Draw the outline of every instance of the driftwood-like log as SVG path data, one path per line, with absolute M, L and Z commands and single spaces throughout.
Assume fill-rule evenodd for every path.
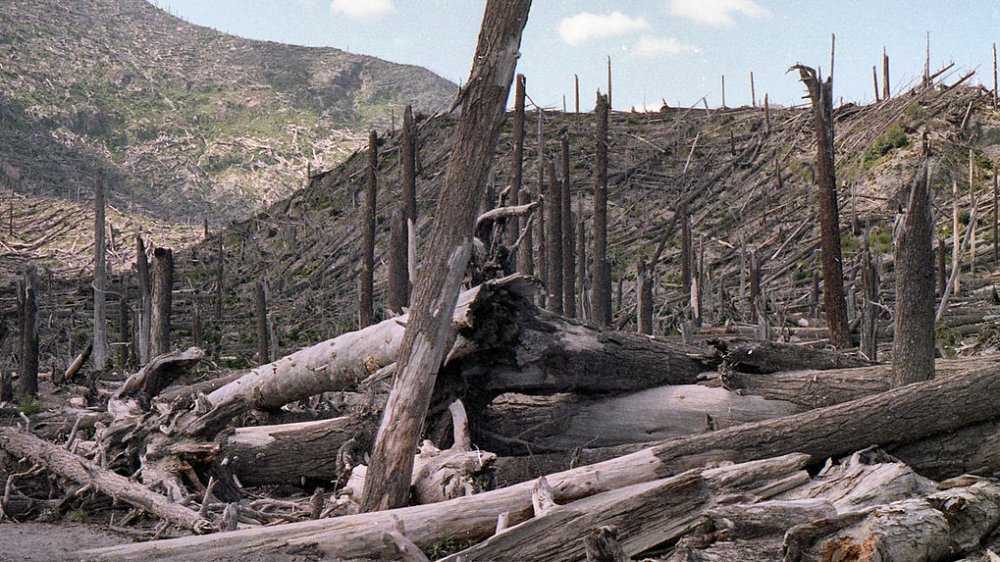
M 97 490 L 112 497 L 119 499 L 182 528 L 191 530 L 199 534 L 212 531 L 214 526 L 194 511 L 175 503 L 135 482 L 101 467 L 62 448 L 29 434 L 10 428 L 0 427 L 0 447 L 16 457 L 26 457 L 37 463 L 41 463 L 52 473 Z

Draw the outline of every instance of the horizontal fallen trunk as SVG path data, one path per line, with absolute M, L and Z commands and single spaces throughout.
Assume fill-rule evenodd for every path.
M 845 353 L 818 349 L 802 345 L 786 344 L 762 340 L 742 339 L 714 339 L 709 342 L 719 353 L 724 362 L 738 371 L 754 373 L 768 373 L 804 369 L 819 370 L 842 369 L 869 366 L 871 362 Z
M 214 526 L 197 512 L 177 504 L 137 483 L 101 467 L 60 447 L 26 433 L 10 428 L 0 427 L 0 448 L 17 457 L 26 457 L 45 466 L 48 471 L 83 485 L 91 487 L 102 493 L 126 502 L 139 509 L 168 521 L 177 526 L 200 534 L 214 530 Z
M 562 506 L 504 531 L 477 545 L 445 558 L 440 562 L 459 562 L 465 560 L 578 561 L 586 560 L 583 537 L 592 529 L 608 526 L 616 527 L 618 539 L 625 554 L 631 556 L 677 538 L 706 511 L 726 496 L 744 494 L 766 499 L 808 481 L 808 473 L 802 469 L 809 460 L 809 456 L 793 454 L 777 458 L 705 470 L 692 470 L 676 476 L 602 493 Z
M 557 502 L 568 502 L 602 492 L 666 477 L 717 459 L 743 462 L 800 452 L 819 458 L 841 455 L 876 444 L 891 444 L 907 442 L 989 420 L 1000 419 L 1000 404 L 994 398 L 1000 390 L 1000 366 L 993 366 L 960 376 L 949 376 L 907 386 L 862 399 L 773 420 L 748 424 L 710 433 L 667 441 L 625 456 L 547 476 Z M 407 537 L 423 549 L 449 537 L 454 540 L 479 540 L 492 534 L 498 516 L 506 511 L 511 525 L 526 519 L 531 512 L 531 483 L 522 483 L 510 487 L 430 505 L 255 530 L 229 533 L 206 540 L 197 537 L 110 548 L 92 553 L 110 557 L 145 558 L 150 552 L 169 553 L 195 548 L 205 557 L 239 554 L 275 552 L 310 544 L 330 556 L 360 556 L 368 554 L 349 550 L 376 527 L 388 529 L 398 520 L 406 530 Z

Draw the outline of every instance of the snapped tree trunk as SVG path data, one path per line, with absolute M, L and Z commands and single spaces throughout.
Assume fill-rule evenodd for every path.
M 652 280 L 644 258 L 640 256 L 637 268 L 637 326 L 639 334 L 652 335 L 653 325 Z
M 39 364 L 38 351 L 37 306 L 34 286 L 35 280 L 34 268 L 29 268 L 24 271 L 22 280 L 19 284 L 20 318 L 20 359 L 18 373 L 17 397 L 22 400 L 33 398 L 38 393 L 38 372 Z
M 374 278 L 375 258 L 376 203 L 378 152 L 378 141 L 377 134 L 373 129 L 369 136 L 367 177 L 365 193 L 365 202 L 362 214 L 362 230 L 363 234 L 362 249 L 362 269 L 360 282 L 359 327 L 364 328 L 372 325 L 374 321 L 373 302 Z
M 98 168 L 95 180 L 95 188 L 94 203 L 95 211 L 94 244 L 95 259 L 94 264 L 94 283 L 93 287 L 94 301 L 94 331 L 92 359 L 94 367 L 97 372 L 102 372 L 105 368 L 109 348 L 108 341 L 108 331 L 106 305 L 107 285 L 107 278 L 105 236 L 106 229 L 105 222 L 105 199 L 103 175 L 103 170 Z
M 388 273 L 388 310 L 395 315 L 401 315 L 404 307 L 408 305 L 409 289 L 407 246 L 407 230 L 405 212 L 401 209 L 396 209 L 391 216 Z
M 256 333 L 257 365 L 263 365 L 270 362 L 269 353 L 267 315 L 267 301 L 264 281 L 258 281 L 255 286 L 254 297 L 254 301 Z
M 563 261 L 562 252 L 563 248 L 562 231 L 563 226 L 562 209 L 562 192 L 560 180 L 557 176 L 554 162 L 550 160 L 548 164 L 549 174 L 549 185 L 546 208 L 548 215 L 546 219 L 547 229 L 546 237 L 547 249 L 547 262 L 549 271 L 546 285 L 548 309 L 558 314 L 563 314 Z
M 145 245 L 141 234 L 136 234 L 136 264 L 139 300 L 138 321 L 138 356 L 140 365 L 144 365 L 150 360 L 151 310 L 151 278 Z M 219 257 L 221 263 L 221 236 Z M 218 300 L 221 311 L 221 295 Z M 221 264 L 218 270 L 221 271 Z
M 612 284 L 610 266 L 607 260 L 607 203 L 608 129 L 608 109 L 610 102 L 608 97 L 598 94 L 595 111 L 596 123 L 596 183 L 594 195 L 593 260 L 592 281 L 592 305 L 595 322 L 603 326 L 609 326 L 612 322 Z
M 568 131 L 564 131 L 562 136 L 561 151 L 561 162 L 562 188 L 561 192 L 562 244 L 563 271 L 562 275 L 563 287 L 563 314 L 569 318 L 576 318 L 575 280 L 574 233 L 574 225 L 570 188 L 569 135 Z
M 832 100 L 832 76 L 821 82 L 814 69 L 801 65 L 797 65 L 791 68 L 799 71 L 801 80 L 807 87 L 812 104 L 815 134 L 817 141 L 816 176 L 818 187 L 819 212 L 821 239 L 824 308 L 831 344 L 842 349 L 852 346 L 847 318 L 846 303 L 843 282 L 843 272 L 834 157 L 834 129 Z
M 478 203 L 482 200 L 491 158 L 496 146 L 519 53 L 520 39 L 531 4 L 530 0 L 490 0 L 487 4 L 470 78 L 462 94 L 462 111 L 432 232 L 414 295 L 413 313 L 407 326 L 398 362 L 398 373 L 390 393 L 372 454 L 361 502 L 363 510 L 370 511 L 403 506 L 408 500 L 415 452 L 439 367 L 452 334 L 451 320 L 472 248 L 473 231 Z
M 170 335 L 173 277 L 173 257 L 171 249 L 159 247 L 154 250 L 152 301 L 150 358 L 169 352 L 171 344 Z
M 935 315 L 933 244 L 934 223 L 932 213 L 932 196 L 929 171 L 926 162 L 912 182 L 908 206 L 897 235 L 895 260 L 896 290 L 895 332 L 893 347 L 892 387 L 934 378 L 935 337 L 934 333 Z
M 517 74 L 515 84 L 515 93 L 514 108 L 511 138 L 512 146 L 509 176 L 511 204 L 524 204 L 520 194 L 523 181 L 523 170 L 525 111 L 525 103 L 526 95 L 524 74 Z M 518 239 L 526 223 L 527 218 L 519 218 L 507 223 L 506 242 L 508 246 L 512 246 Z M 521 255 L 525 250 L 525 246 L 519 246 L 517 259 L 519 272 L 524 273 L 521 268 L 522 259 Z

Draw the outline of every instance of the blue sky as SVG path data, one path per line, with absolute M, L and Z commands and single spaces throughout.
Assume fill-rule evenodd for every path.
M 992 44 L 1000 41 L 1000 0 L 827 1 L 759 0 L 649 0 L 643 1 L 535 0 L 522 42 L 522 55 L 518 71 L 526 75 L 528 93 L 539 105 L 561 108 L 564 94 L 572 111 L 574 72 L 580 76 L 581 109 L 592 109 L 597 88 L 606 89 L 606 56 L 613 57 L 613 104 L 617 110 L 635 106 L 659 107 L 661 97 L 673 106 L 695 104 L 704 95 L 712 107 L 721 103 L 720 75 L 726 75 L 726 103 L 730 106 L 750 103 L 749 73 L 753 70 L 758 102 L 766 91 L 772 103 L 799 104 L 803 91 L 794 74 L 784 73 L 795 62 L 821 67 L 828 73 L 831 31 L 837 34 L 834 85 L 835 96 L 864 104 L 873 100 L 872 65 L 878 65 L 881 80 L 881 54 L 884 46 L 890 57 L 893 94 L 920 78 L 924 62 L 925 33 L 930 31 L 932 71 L 953 60 L 961 70 L 979 69 L 974 79 L 992 87 Z M 315 46 L 331 46 L 392 61 L 423 66 L 455 82 L 466 80 L 486 0 L 149 0 L 183 19 L 244 37 Z

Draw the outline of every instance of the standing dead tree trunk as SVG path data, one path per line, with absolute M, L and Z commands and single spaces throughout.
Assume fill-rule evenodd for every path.
M 836 347 L 845 348 L 851 345 L 850 331 L 848 325 L 843 280 L 843 273 L 834 158 L 834 130 L 832 100 L 832 76 L 821 82 L 814 69 L 801 65 L 796 65 L 789 70 L 798 70 L 802 81 L 808 89 L 813 109 L 815 135 L 817 140 L 817 177 L 820 220 L 824 308 L 831 343 Z
M 125 371 L 128 363 L 129 351 L 129 344 L 131 332 L 129 324 L 130 308 L 128 302 L 128 295 L 129 283 L 128 276 L 123 273 L 120 280 L 119 311 L 119 365 L 123 372 Z
M 609 99 L 598 92 L 595 113 L 597 122 L 596 129 L 596 182 L 594 196 L 593 257 L 592 278 L 592 307 L 595 321 L 598 325 L 607 326 L 612 323 L 612 284 L 610 266 L 607 260 L 607 192 L 608 182 L 607 178 L 608 156 L 608 121 Z
M 515 91 L 515 100 L 511 138 L 512 146 L 509 176 L 510 180 L 510 194 L 509 199 L 512 205 L 523 204 L 520 194 L 523 181 L 524 129 L 525 121 L 525 78 L 524 74 L 518 74 L 516 78 Z M 507 228 L 506 241 L 508 245 L 513 245 L 517 240 L 528 218 L 518 218 L 509 222 Z M 524 273 L 521 269 L 522 253 L 527 249 L 523 246 L 518 246 L 518 271 Z
M 403 135 L 401 151 L 402 163 L 402 196 L 405 214 L 406 234 L 406 251 L 408 278 L 408 285 L 406 293 L 406 299 L 402 306 L 407 306 L 409 302 L 409 293 L 416 278 L 416 226 L 417 216 L 416 193 L 416 145 L 417 141 L 416 132 L 413 121 L 412 107 L 407 105 L 404 112 L 403 121 Z
M 586 225 L 583 213 L 582 205 L 578 205 L 578 220 L 576 236 L 577 254 L 576 272 L 577 282 L 579 286 L 579 296 L 577 300 L 579 309 L 578 314 L 581 319 L 588 319 L 589 315 L 587 309 L 587 274 Z
M 883 48 L 883 55 L 882 59 L 883 65 L 883 77 L 882 96 L 883 100 L 888 100 L 891 94 L 889 64 L 889 58 L 886 52 L 885 48 Z
M 415 288 L 412 314 L 406 329 L 398 361 L 398 373 L 389 396 L 372 454 L 361 502 L 363 510 L 372 511 L 405 505 L 408 500 L 415 452 L 439 368 L 448 342 L 452 337 L 451 320 L 472 247 L 473 229 L 478 205 L 483 196 L 491 157 L 495 150 L 519 53 L 520 39 L 531 4 L 530 0 L 491 0 L 487 3 L 470 79 L 461 94 L 461 115 L 434 224 L 423 265 L 423 272 Z
M 217 324 L 221 324 L 222 320 L 224 295 L 225 291 L 224 265 L 225 259 L 223 238 L 221 232 L 217 236 L 217 250 L 216 279 L 215 319 Z M 148 284 L 148 274 L 147 276 L 147 286 Z
M 562 206 L 562 188 L 560 180 L 557 176 L 554 162 L 550 160 L 548 164 L 549 172 L 549 185 L 546 209 L 548 216 L 546 220 L 547 226 L 547 262 L 549 270 L 546 288 L 548 295 L 547 299 L 548 309 L 557 314 L 563 314 L 563 246 L 562 231 L 563 227 Z
M 169 352 L 171 343 L 170 338 L 170 331 L 172 300 L 173 274 L 173 260 L 172 249 L 159 247 L 154 250 L 153 259 L 152 308 L 151 315 L 150 358 Z
M 891 386 L 896 387 L 934 378 L 935 326 L 934 269 L 932 249 L 934 226 L 929 171 L 926 161 L 912 182 L 908 206 L 897 236 L 895 261 L 896 291 L 895 332 L 893 350 Z M 925 136 L 925 159 L 927 155 L 927 141 Z
M 255 286 L 254 297 L 255 320 L 256 326 L 256 344 L 258 365 L 263 365 L 270 362 L 269 355 L 267 318 L 267 303 L 265 287 L 263 281 L 258 281 Z
M 680 256 L 681 266 L 681 275 L 682 293 L 685 295 L 690 295 L 692 282 L 692 258 L 693 252 L 692 245 L 691 226 L 687 210 L 687 204 L 685 200 L 681 205 L 680 210 L 681 232 L 681 252 Z
M 391 216 L 388 273 L 388 310 L 395 315 L 402 314 L 404 307 L 408 305 L 409 287 L 409 281 L 407 265 L 407 231 L 405 213 L 402 209 L 396 209 Z
M 564 130 L 561 141 L 561 171 L 562 179 L 561 202 L 562 233 L 563 307 L 564 315 L 570 318 L 575 318 L 576 314 L 575 281 L 574 226 L 570 189 L 569 132 Z
M 103 170 L 99 167 L 96 173 L 94 202 L 95 214 L 94 239 L 94 250 L 95 254 L 93 291 L 94 297 L 94 330 L 92 358 L 94 367 L 97 372 L 102 372 L 105 368 L 109 348 L 108 341 L 108 332 L 106 305 L 107 287 L 106 249 L 105 238 L 106 229 L 105 222 L 105 199 L 103 175 Z
M 877 321 L 878 309 L 877 305 L 880 281 L 877 267 L 872 261 L 866 231 L 862 262 L 862 292 L 864 299 L 862 314 L 860 346 L 861 353 L 868 359 L 872 361 L 877 360 L 878 338 L 878 330 Z
M 17 397 L 21 400 L 31 399 L 38 394 L 38 370 L 39 366 L 38 353 L 37 307 L 34 285 L 35 272 L 33 268 L 29 268 L 24 271 L 22 279 L 19 284 L 20 324 L 20 357 L 18 375 Z
M 637 268 L 637 285 L 636 289 L 637 299 L 637 324 L 638 332 L 645 335 L 652 335 L 653 304 L 652 301 L 652 282 L 649 269 L 645 261 L 644 257 L 640 256 Z
M 365 203 L 362 214 L 362 229 L 363 233 L 362 250 L 362 270 L 360 283 L 359 318 L 359 327 L 363 328 L 372 325 L 374 316 L 373 307 L 374 273 L 375 263 L 374 255 L 375 247 L 377 174 L 378 158 L 378 140 L 376 131 L 372 130 L 369 136 L 367 177 L 365 195 Z
M 535 242 L 537 249 L 537 258 L 538 262 L 537 273 L 543 287 L 548 287 L 548 276 L 546 234 L 545 223 L 548 211 L 546 209 L 547 197 L 545 183 L 545 162 L 543 110 L 539 107 L 537 125 L 537 153 L 536 157 L 537 179 L 537 193 L 539 204 L 537 216 L 538 220 L 536 224 Z M 537 296 L 537 302 L 539 306 L 546 307 L 547 290 L 541 290 Z
M 138 333 L 138 349 L 139 365 L 145 365 L 149 360 L 150 354 L 151 293 L 149 264 L 145 246 L 141 234 L 136 234 L 136 263 L 139 304 L 137 329 Z M 221 311 L 221 296 L 219 302 Z

